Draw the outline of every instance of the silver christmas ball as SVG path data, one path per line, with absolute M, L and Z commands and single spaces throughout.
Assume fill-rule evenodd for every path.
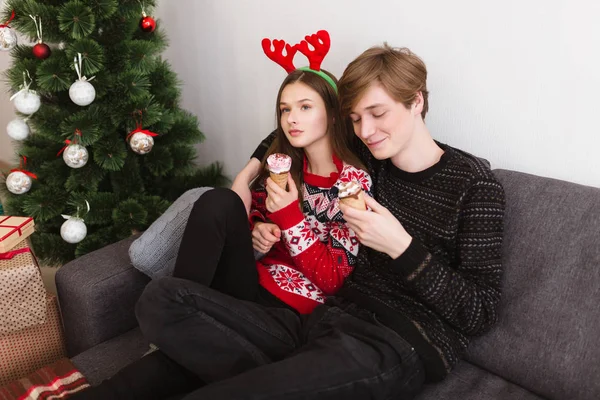
M 72 84 L 69 90 L 69 95 L 72 101 L 76 104 L 80 106 L 86 106 L 92 103 L 95 99 L 96 93 L 94 86 L 90 83 L 86 81 L 82 80 L 78 80 Z
M 132 150 L 138 154 L 142 154 L 141 155 L 149 153 L 152 149 L 154 145 L 154 141 L 153 137 L 140 132 L 137 132 L 131 136 L 129 143 Z
M 14 48 L 17 44 L 17 36 L 15 32 L 12 28 L 8 27 L 0 27 L 0 51 L 9 51 Z
M 41 100 L 38 94 L 31 90 L 22 90 L 13 100 L 16 109 L 21 113 L 30 115 L 38 111 L 41 105 Z
M 18 171 L 14 171 L 9 174 L 6 179 L 6 185 L 8 189 L 11 193 L 19 195 L 27 192 L 31 189 L 32 183 L 31 177 L 22 172 Z
M 72 168 L 80 168 L 86 165 L 87 161 L 88 163 L 89 155 L 87 149 L 83 146 L 79 144 L 69 144 L 63 152 L 63 159 L 68 166 Z
M 87 228 L 84 222 L 81 218 L 62 216 L 68 218 L 62 225 L 60 231 L 61 236 L 64 241 L 71 244 L 75 244 L 80 242 L 86 237 L 87 233 Z
M 25 140 L 28 136 L 30 132 L 29 126 L 24 120 L 17 118 L 9 122 L 6 129 L 9 136 L 14 140 L 20 141 Z

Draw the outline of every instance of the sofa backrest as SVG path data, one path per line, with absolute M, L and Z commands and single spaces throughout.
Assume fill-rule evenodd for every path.
M 467 358 L 470 362 L 552 400 L 574 399 L 585 400 L 600 399 L 600 189 L 507 170 L 493 170 L 505 189 L 506 198 L 505 235 L 503 247 L 503 263 L 505 270 L 503 281 L 503 296 L 498 323 L 489 332 L 472 343 Z

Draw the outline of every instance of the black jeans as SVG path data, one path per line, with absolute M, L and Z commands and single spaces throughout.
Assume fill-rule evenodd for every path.
M 410 345 L 389 328 L 380 325 L 372 314 L 340 300 L 335 307 L 321 306 L 310 316 L 301 316 L 259 287 L 244 205 L 234 192 L 224 189 L 215 189 L 204 194 L 195 204 L 186 228 L 180 249 L 173 278 L 164 278 L 150 283 L 142 295 L 136 307 L 136 314 L 144 335 L 161 349 L 128 366 L 101 385 L 76 395 L 74 399 L 165 399 L 172 395 L 189 393 L 185 399 L 336 399 L 341 396 L 353 399 L 409 399 L 420 389 L 424 376 L 422 363 Z
M 142 330 L 148 339 L 159 346 L 166 355 L 207 384 L 187 395 L 185 399 L 381 399 L 411 399 L 420 389 L 424 380 L 424 369 L 421 361 L 412 347 L 394 331 L 378 323 L 374 315 L 349 302 L 334 300 L 334 305 L 319 306 L 310 316 L 301 316 L 285 308 L 270 307 L 237 299 L 201 284 L 173 277 L 152 281 L 146 289 L 136 307 L 136 313 Z

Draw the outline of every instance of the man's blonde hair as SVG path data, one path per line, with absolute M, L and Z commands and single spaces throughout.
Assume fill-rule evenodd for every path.
M 342 115 L 348 116 L 369 86 L 376 81 L 383 87 L 394 100 L 402 103 L 405 107 L 410 108 L 418 93 L 422 93 L 424 103 L 421 115 L 424 120 L 428 109 L 428 93 L 426 84 L 427 70 L 424 62 L 407 48 L 394 48 L 386 44 L 370 48 L 364 52 L 348 65 L 338 83 L 338 90 Z

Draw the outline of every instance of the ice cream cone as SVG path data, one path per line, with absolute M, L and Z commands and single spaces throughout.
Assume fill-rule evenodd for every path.
M 279 186 L 283 189 L 286 190 L 288 181 L 288 176 L 289 172 L 277 173 L 270 172 L 270 178 Z
M 279 153 L 275 153 L 270 155 L 267 159 L 267 166 L 268 164 L 271 179 L 276 183 L 283 189 L 286 190 L 287 186 L 288 176 L 292 161 L 288 155 Z
M 338 196 L 340 202 L 349 206 L 356 209 L 363 210 L 367 210 L 367 209 L 364 197 L 364 193 L 359 183 L 355 181 L 345 182 L 338 186 L 339 191 Z

